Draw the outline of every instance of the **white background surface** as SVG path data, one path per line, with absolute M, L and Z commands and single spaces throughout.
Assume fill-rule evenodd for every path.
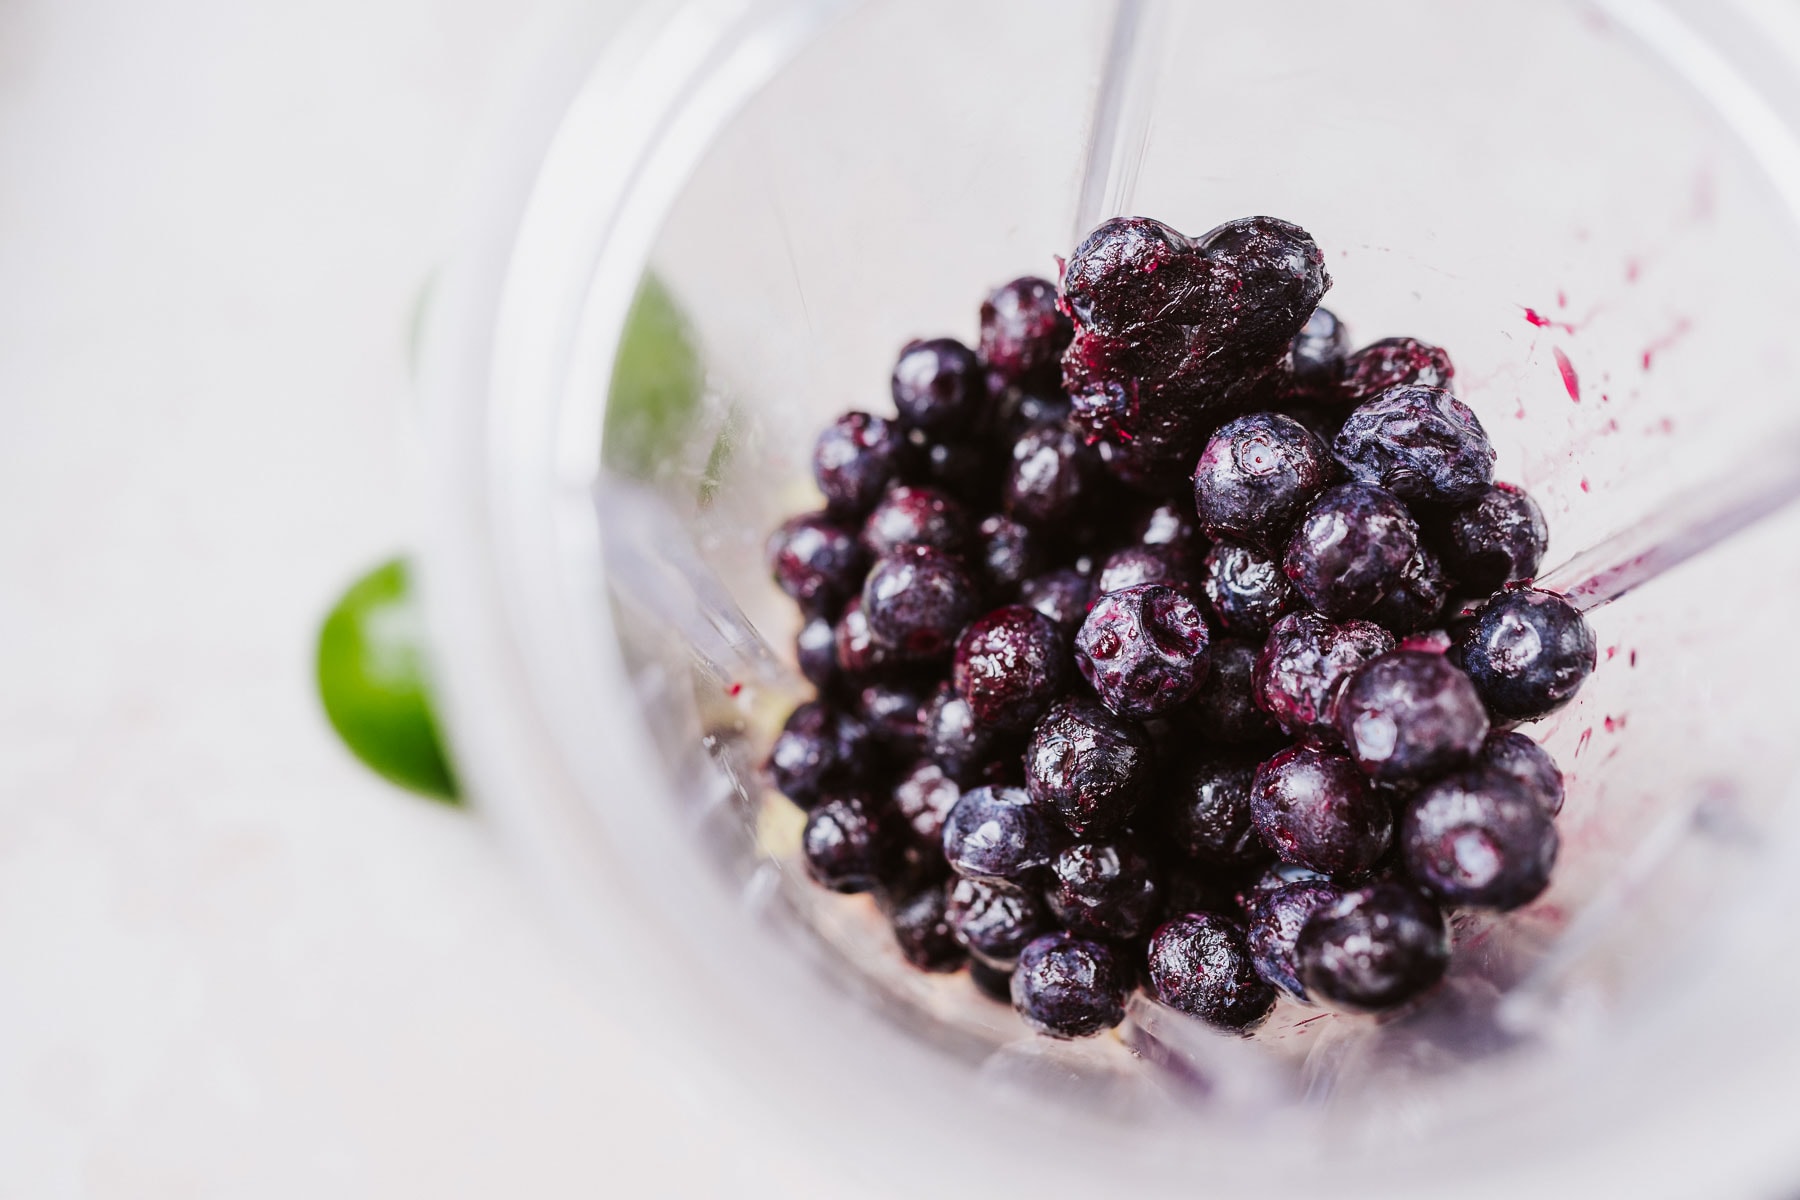
M 610 1027 L 585 1003 L 540 914 L 475 818 L 388 789 L 340 751 L 314 702 L 309 663 L 317 618 L 349 576 L 409 541 L 399 415 L 408 397 L 406 329 L 475 120 L 541 0 L 329 0 L 301 5 L 204 0 L 0 0 L 0 850 L 0 1195 L 26 1197 L 739 1195 L 758 1179 L 789 1195 L 814 1192 L 671 1078 L 627 1028 Z

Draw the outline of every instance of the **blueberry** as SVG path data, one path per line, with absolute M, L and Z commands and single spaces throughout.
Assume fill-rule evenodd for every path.
M 1399 840 L 1406 869 L 1412 878 L 1446 904 L 1509 910 L 1530 902 L 1546 889 L 1560 843 L 1552 820 L 1535 794 L 1515 778 L 1495 771 L 1471 770 L 1449 776 L 1420 790 L 1409 801 L 1402 816 Z
M 774 740 L 766 767 L 771 781 L 777 790 L 802 807 L 813 807 L 823 791 L 853 782 L 863 774 L 863 765 L 856 760 L 870 752 L 870 736 L 866 725 L 817 701 L 797 705 Z
M 923 727 L 925 753 L 952 780 L 962 786 L 970 786 L 986 780 L 992 767 L 1009 752 L 1016 753 L 1016 743 L 1004 732 L 978 721 L 971 706 L 947 683 L 940 687 L 926 708 Z
M 1534 578 L 1548 547 L 1548 527 L 1540 507 L 1526 492 L 1512 484 L 1495 483 L 1449 517 L 1441 541 L 1444 563 L 1466 588 L 1477 593 L 1492 593 L 1508 583 Z
M 1275 991 L 1257 976 L 1242 927 L 1232 919 L 1218 913 L 1202 912 L 1179 915 L 1158 929 L 1151 938 L 1147 955 L 1150 984 L 1157 998 L 1165 1004 L 1227 1030 L 1248 1030 L 1265 1019 L 1276 1001 Z
M 1274 361 L 1283 357 L 1331 284 L 1322 252 L 1304 228 L 1269 216 L 1252 216 L 1223 223 L 1194 241 L 1212 268 L 1211 314 L 1233 331 L 1235 341 L 1257 348 L 1257 357 Z
M 1059 307 L 1056 287 L 1048 280 L 1026 276 L 1003 285 L 991 293 L 980 309 L 980 357 L 990 370 L 1010 380 L 1037 377 L 1056 370 L 1062 351 L 1074 333 L 1071 322 Z
M 1449 962 L 1449 938 L 1442 914 L 1436 906 L 1410 887 L 1394 883 L 1380 883 L 1348 893 L 1316 911 L 1303 926 L 1295 947 L 1300 965 L 1299 977 L 1310 997 L 1353 1011 L 1377 1011 L 1393 1008 L 1423 993 L 1441 979 Z
M 1064 826 L 1079 836 L 1103 833 L 1121 827 L 1144 800 L 1154 780 L 1154 749 L 1148 733 L 1133 721 L 1115 715 L 1086 697 L 1070 696 L 1057 702 L 1034 730 L 1025 753 L 1025 787 L 1034 800 L 1059 818 Z
M 834 653 L 839 670 L 850 680 L 861 680 L 879 673 L 892 665 L 895 657 L 887 647 L 876 641 L 864 614 L 860 596 L 851 596 L 833 630 Z
M 1085 237 L 1066 261 L 1061 288 L 1074 316 L 1081 325 L 1111 332 L 1128 330 L 1167 316 L 1178 320 L 1198 300 L 1206 269 L 1203 259 L 1187 236 L 1160 222 L 1143 217 L 1118 217 L 1103 222 Z
M 1564 778 L 1551 755 L 1526 735 L 1515 731 L 1491 733 L 1476 758 L 1475 766 L 1510 776 L 1524 786 L 1537 800 L 1547 814 L 1554 816 L 1560 812 L 1564 802 Z
M 1376 398 L 1392 387 L 1399 385 L 1417 385 L 1436 388 L 1447 387 L 1455 376 L 1448 354 L 1436 347 L 1410 338 L 1390 338 L 1376 342 L 1349 356 L 1345 361 L 1339 385 L 1340 396 L 1354 406 Z
M 922 750 L 925 697 L 917 687 L 891 681 L 866 684 L 857 694 L 857 711 L 877 744 L 883 746 L 902 761 L 917 756 Z
M 1336 741 L 1336 707 L 1343 684 L 1363 663 L 1395 648 L 1392 634 L 1369 622 L 1353 620 L 1335 624 L 1312 612 L 1290 613 L 1277 621 L 1257 658 L 1255 680 L 1261 707 L 1293 736 L 1316 741 Z
M 1221 540 L 1213 545 L 1203 562 L 1200 584 L 1213 614 L 1224 631 L 1242 636 L 1259 638 L 1266 635 L 1274 621 L 1298 604 L 1298 598 L 1279 561 L 1261 551 L 1239 543 Z
M 1349 414 L 1332 447 L 1337 458 L 1356 481 L 1379 485 L 1406 499 L 1461 505 L 1477 499 L 1491 486 L 1495 452 L 1476 414 L 1445 389 L 1420 386 L 1398 386 L 1362 404 Z
M 1330 310 L 1317 307 L 1291 343 L 1290 361 L 1293 378 L 1299 383 L 1308 386 L 1335 382 L 1343 370 L 1349 347 L 1348 329 Z
M 851 411 L 839 417 L 822 431 L 815 442 L 812 461 L 813 475 L 830 511 L 854 518 L 868 511 L 901 475 L 907 464 L 908 441 L 898 423 L 865 412 Z
M 1260 743 L 1274 738 L 1278 732 L 1270 718 L 1256 703 L 1255 669 L 1259 647 L 1250 643 L 1231 639 L 1220 639 L 1211 646 L 1209 672 L 1193 701 L 1195 725 L 1200 736 L 1210 743 L 1231 746 Z
M 932 488 L 965 504 L 981 508 L 991 507 L 998 497 L 998 476 L 1001 468 L 995 455 L 978 443 L 962 440 L 933 440 L 920 430 L 910 430 L 908 440 L 912 462 L 910 477 L 915 482 Z
M 967 959 L 967 951 L 955 938 L 947 918 L 948 889 L 942 883 L 927 888 L 893 906 L 889 918 L 897 944 L 902 954 L 911 965 L 925 972 L 942 973 L 957 970 Z
M 1247 898 L 1245 908 L 1247 941 L 1255 971 L 1266 983 L 1300 1000 L 1308 998 L 1300 980 L 1296 943 L 1302 928 L 1316 911 L 1337 901 L 1343 894 L 1342 888 L 1325 879 L 1299 881 L 1257 891 Z
M 856 590 L 865 559 L 853 536 L 822 513 L 802 514 L 783 522 L 769 538 L 765 552 L 773 581 L 807 612 L 829 612 Z
M 899 849 L 892 817 L 865 795 L 847 794 L 825 798 L 808 813 L 801 840 L 804 862 L 811 878 L 831 890 L 848 893 L 868 891 L 878 886 L 892 865 Z
M 1128 941 L 1142 933 L 1157 909 L 1160 887 L 1152 860 L 1125 841 L 1079 842 L 1062 850 L 1050 865 L 1050 885 L 1045 896 L 1051 911 L 1067 930 L 1081 937 Z
M 1560 708 L 1574 696 L 1597 662 L 1596 638 L 1580 613 L 1559 596 L 1539 590 L 1527 589 L 1497 594 L 1482 608 L 1473 625 L 1454 648 L 1484 702 L 1497 717 L 1509 720 L 1532 720 Z
M 980 562 L 991 594 L 1011 597 L 1025 580 L 1040 571 L 1042 557 L 1038 536 L 1028 527 L 1002 514 L 991 514 L 982 520 L 977 529 Z
M 1370 483 L 1341 484 L 1324 491 L 1307 512 L 1287 544 L 1282 569 L 1301 596 L 1323 615 L 1338 620 L 1363 614 L 1398 584 L 1418 548 L 1418 526 L 1402 501 L 1391 492 Z
M 992 881 L 1019 882 L 1031 872 L 1048 864 L 1057 852 L 1057 836 L 1052 821 L 1022 788 L 980 787 L 963 793 L 946 817 L 943 830 L 944 856 L 954 871 L 963 877 Z
M 937 764 L 928 760 L 921 760 L 906 771 L 893 787 L 893 805 L 921 843 L 941 847 L 944 825 L 949 812 L 960 798 L 962 789 Z
M 1077 666 L 1104 706 L 1121 716 L 1146 717 L 1166 711 L 1190 699 L 1206 677 L 1209 632 L 1197 606 L 1182 593 L 1160 584 L 1145 584 L 1102 596 L 1093 603 L 1075 639 Z
M 796 662 L 803 676 L 819 690 L 828 691 L 836 685 L 839 673 L 839 666 L 836 653 L 836 637 L 834 624 L 823 615 L 815 615 L 807 620 L 796 637 Z
M 1470 679 L 1442 655 L 1421 651 L 1396 650 L 1364 664 L 1347 682 L 1337 705 L 1337 725 L 1352 758 L 1364 772 L 1381 783 L 1416 782 L 1467 765 L 1480 749 L 1489 729 L 1489 718 Z
M 1441 618 L 1452 585 L 1432 552 L 1421 544 L 1401 572 L 1391 589 L 1363 615 L 1397 634 L 1411 634 L 1429 626 Z
M 1020 600 L 1053 620 L 1067 637 L 1073 637 L 1084 619 L 1094 592 L 1092 583 L 1087 576 L 1072 568 L 1059 568 L 1025 581 L 1020 588 Z
M 1095 591 L 1104 594 L 1148 583 L 1156 583 L 1182 590 L 1189 590 L 1193 579 L 1174 553 L 1164 548 L 1147 546 L 1128 546 L 1111 554 L 1102 566 L 1095 584 Z
M 1014 1007 L 1029 1026 L 1041 1033 L 1060 1038 L 1088 1037 L 1116 1025 L 1123 1019 L 1125 1001 L 1131 987 L 1130 972 L 1108 945 L 1056 932 L 1035 939 L 1024 948 L 1010 984 Z
M 1076 434 L 1064 427 L 1045 427 L 1028 430 L 1013 446 L 1002 491 L 1005 510 L 1017 519 L 1035 526 L 1061 521 L 1071 516 L 1089 488 L 1090 453 Z
M 1328 481 L 1334 467 L 1326 447 L 1300 423 L 1280 413 L 1259 412 L 1237 418 L 1220 427 L 1206 444 L 1193 476 L 1195 506 L 1202 529 L 1213 538 L 1226 538 L 1266 548 L 1278 547 Z
M 970 542 L 970 522 L 967 514 L 960 504 L 941 492 L 925 487 L 900 486 L 893 489 L 870 512 L 863 526 L 860 543 L 871 558 L 878 558 L 906 545 L 928 546 L 952 555 L 961 555 Z
M 902 423 L 932 432 L 960 430 L 968 425 L 979 412 L 986 397 L 985 376 L 975 353 L 955 339 L 941 338 L 907 343 L 901 353 L 892 374 L 892 396 Z
M 1309 747 L 1296 746 L 1283 750 L 1257 768 L 1252 790 L 1251 808 L 1256 830 L 1281 859 L 1335 876 L 1351 876 L 1371 869 L 1391 844 L 1393 819 L 1387 798 L 1370 784 L 1349 757 Z
M 995 394 L 995 410 L 994 431 L 1008 447 L 1032 428 L 1061 427 L 1067 424 L 1071 411 L 1071 401 L 1063 393 L 1052 375 L 1047 385 L 1013 386 L 1007 380 L 997 393 L 990 383 L 990 392 Z
M 1171 553 L 1177 561 L 1197 561 L 1207 545 L 1191 505 L 1181 502 L 1165 501 L 1156 505 L 1140 516 L 1133 526 L 1132 539 L 1138 545 L 1163 549 Z
M 992 967 L 972 957 L 968 965 L 970 978 L 977 990 L 990 999 L 1010 1005 L 1012 970 Z
M 1163 817 L 1172 847 L 1181 854 L 1208 863 L 1237 865 L 1266 861 L 1269 856 L 1255 829 L 1251 811 L 1251 793 L 1258 765 L 1252 761 L 1195 750 L 1174 768 L 1164 790 Z
M 1239 910 L 1236 893 L 1243 880 L 1238 871 L 1223 869 L 1217 864 L 1200 863 L 1184 859 L 1175 859 L 1164 863 L 1163 894 L 1160 915 L 1165 922 L 1190 913 L 1205 912 L 1237 917 Z
M 1009 730 L 1026 730 L 1034 724 L 1066 687 L 1068 654 L 1062 633 L 1054 621 L 1026 605 L 1011 605 L 992 611 L 969 624 L 958 639 L 953 656 L 953 684 L 978 723 Z
M 991 967 L 1010 970 L 1018 960 L 1020 953 L 1031 940 L 1050 928 L 1051 923 L 1042 902 L 1035 893 L 1001 882 L 959 878 L 952 885 L 946 913 L 954 936 L 977 959 Z
M 878 559 L 865 580 L 862 593 L 862 614 L 872 636 L 898 656 L 911 661 L 931 660 L 948 654 L 959 631 L 976 615 L 977 589 L 964 569 L 950 556 L 926 546 L 904 546 Z

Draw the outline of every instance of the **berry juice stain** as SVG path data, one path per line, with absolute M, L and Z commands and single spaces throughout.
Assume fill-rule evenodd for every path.
M 1553 348 L 1552 352 L 1566 389 L 1572 401 L 1576 403 L 1580 403 L 1580 380 L 1573 365 L 1565 353 L 1559 348 Z
M 1641 357 L 1641 368 L 1646 371 L 1651 369 L 1655 356 L 1668 349 L 1683 337 L 1691 328 L 1691 320 L 1683 316 L 1672 328 L 1669 332 L 1654 340 L 1643 351 Z
M 740 695 L 743 689 L 743 684 L 738 681 L 733 681 L 726 685 L 725 691 L 727 696 L 734 698 Z

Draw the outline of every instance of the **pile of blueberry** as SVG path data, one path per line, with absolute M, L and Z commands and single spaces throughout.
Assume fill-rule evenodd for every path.
M 767 761 L 773 785 L 807 811 L 802 852 L 812 878 L 837 892 L 874 892 L 909 963 L 928 972 L 962 968 L 1045 1034 L 1080 1037 L 1118 1024 L 1133 987 L 1224 1029 L 1248 1030 L 1282 995 L 1356 1011 L 1388 1010 L 1428 990 L 1447 970 L 1446 909 L 1514 909 L 1542 893 L 1557 855 L 1562 776 L 1549 755 L 1512 727 L 1566 704 L 1595 665 L 1595 642 L 1581 615 L 1557 596 L 1528 587 L 1547 546 L 1544 515 L 1523 490 L 1493 480 L 1494 451 L 1477 417 L 1452 394 L 1453 366 L 1443 350 L 1409 338 L 1384 339 L 1351 354 L 1343 324 L 1317 304 L 1330 281 L 1313 238 L 1289 222 L 1253 216 L 1192 239 L 1154 220 L 1121 217 L 1097 227 L 1066 262 L 1060 287 L 1032 277 L 1005 284 L 982 304 L 977 349 L 947 338 L 908 343 L 892 372 L 893 417 L 848 411 L 818 436 L 812 463 L 825 508 L 784 522 L 768 542 L 773 579 L 805 612 L 796 655 L 819 697 L 792 712 Z

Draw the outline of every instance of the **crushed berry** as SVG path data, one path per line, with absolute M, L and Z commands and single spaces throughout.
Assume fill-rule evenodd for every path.
M 823 430 L 815 443 L 812 461 L 815 482 L 826 499 L 828 511 L 853 519 L 868 511 L 903 474 L 907 466 L 909 445 L 899 423 L 858 410 L 845 413 Z
M 1349 757 L 1305 746 L 1294 746 L 1280 752 L 1256 769 L 1251 795 L 1251 813 L 1262 840 L 1283 860 L 1335 876 L 1353 876 L 1372 868 L 1391 844 L 1393 820 L 1387 797 L 1374 788 Z
M 1354 480 L 1384 487 L 1403 498 L 1445 504 L 1463 504 L 1478 498 L 1491 485 L 1495 453 L 1477 416 L 1446 389 L 1420 386 L 1393 387 L 1350 412 L 1338 434 L 1332 450 Z
M 1468 764 L 1480 750 L 1489 730 L 1489 717 L 1470 679 L 1442 655 L 1420 651 L 1396 650 L 1362 665 L 1346 684 L 1337 707 L 1337 725 L 1352 758 L 1365 773 L 1382 783 L 1418 782 Z
M 1108 832 L 1128 822 L 1154 783 L 1155 753 L 1149 734 L 1134 721 L 1115 715 L 1085 696 L 1070 696 L 1057 702 L 1034 730 L 1024 756 L 1025 786 L 1032 798 L 1057 816 L 1063 825 L 1078 837 Z
M 1193 475 L 1194 504 L 1203 530 L 1211 537 L 1230 539 L 1268 549 L 1280 546 L 1331 476 L 1333 465 L 1327 448 L 1304 426 L 1285 414 L 1262 412 L 1239 417 L 1222 425 L 1206 444 Z
M 1370 483 L 1341 484 L 1325 491 L 1309 509 L 1287 544 L 1282 569 L 1301 596 L 1323 615 L 1338 620 L 1363 614 L 1398 584 L 1418 550 L 1418 526 L 1402 501 L 1393 493 Z
M 1127 842 L 1080 842 L 1064 848 L 1051 863 L 1046 898 L 1051 911 L 1067 930 L 1081 937 L 1123 941 L 1134 939 L 1144 930 L 1157 909 L 1160 890 L 1156 870 L 1150 859 Z
M 986 400 L 985 378 L 975 352 L 951 338 L 913 341 L 903 348 L 892 374 L 892 396 L 902 423 L 932 432 L 953 432 L 970 424 Z
M 1247 545 L 1222 540 L 1213 545 L 1203 561 L 1200 585 L 1221 630 L 1241 636 L 1262 638 L 1275 621 L 1298 604 L 1298 597 L 1279 560 Z
M 980 308 L 980 356 L 987 367 L 1009 381 L 1036 378 L 1057 370 L 1061 353 L 1073 335 L 1072 323 L 1060 308 L 1055 284 L 1037 277 L 1024 277 L 1003 285 L 990 294 Z
M 1275 991 L 1257 975 L 1242 927 L 1229 917 L 1212 911 L 1181 914 L 1160 927 L 1151 938 L 1147 956 L 1150 985 L 1161 1002 L 1231 1032 L 1251 1029 L 1265 1019 L 1275 1003 Z
M 1526 904 L 1545 891 L 1560 843 L 1551 817 L 1537 796 L 1515 778 L 1497 771 L 1474 770 L 1451 775 L 1422 789 L 1409 801 L 1402 816 L 1399 841 L 1408 875 L 1446 904 L 1507 910 Z
M 1343 683 L 1364 663 L 1395 648 L 1393 635 L 1371 622 L 1353 620 L 1335 624 L 1312 612 L 1295 612 L 1283 617 L 1274 626 L 1257 659 L 1255 681 L 1261 707 L 1293 736 L 1312 741 L 1328 742 L 1337 740 L 1336 709 Z
M 967 702 L 976 722 L 1003 729 L 1022 731 L 1031 727 L 1064 689 L 1067 679 L 1067 653 L 1063 637 L 1055 622 L 1029 606 L 1012 605 L 992 611 L 966 627 L 956 644 L 951 675 L 956 692 Z
M 947 655 L 963 626 L 975 615 L 977 591 L 967 572 L 951 557 L 927 546 L 909 545 L 897 549 L 877 560 L 866 578 L 862 593 L 862 613 L 872 636 L 898 658 L 923 662 Z
M 1470 592 L 1485 594 L 1500 590 L 1506 584 L 1534 577 L 1548 547 L 1548 527 L 1540 507 L 1526 492 L 1512 484 L 1495 483 L 1473 500 L 1454 512 L 1446 523 L 1440 544 L 1445 565 Z
M 1411 338 L 1400 337 L 1378 341 L 1350 355 L 1345 361 L 1339 385 L 1340 396 L 1351 405 L 1359 405 L 1380 396 L 1390 388 L 1402 385 L 1417 385 L 1436 388 L 1448 387 L 1454 377 L 1454 370 L 1449 357 L 1443 350 Z
M 1132 984 L 1131 971 L 1119 961 L 1113 949 L 1104 943 L 1077 938 L 1069 933 L 1051 933 L 1035 939 L 1024 948 L 1011 980 L 1011 995 L 1015 1009 L 1029 1026 L 1041 1033 L 1060 1038 L 1088 1037 L 1118 1024 L 1123 1019 L 1125 1000 Z
M 1179 591 L 1159 584 L 1145 584 L 1101 596 L 1091 607 L 1075 639 L 1076 665 L 1104 706 L 1121 716 L 1150 717 L 1185 702 L 1197 691 L 1207 672 L 1209 632 L 1197 606 Z
M 1523 589 L 1496 594 L 1480 611 L 1472 627 L 1459 640 L 1454 650 L 1487 706 L 1499 718 L 1516 721 L 1536 719 L 1568 704 L 1597 663 L 1597 641 L 1581 613 L 1559 596 L 1536 589 Z
M 1309 997 L 1352 1011 L 1378 1011 L 1394 1008 L 1425 992 L 1444 976 L 1450 953 L 1448 932 L 1440 909 L 1413 889 L 1397 883 L 1379 883 L 1349 892 L 1314 912 L 1303 927 L 1296 944 L 1300 978 Z

